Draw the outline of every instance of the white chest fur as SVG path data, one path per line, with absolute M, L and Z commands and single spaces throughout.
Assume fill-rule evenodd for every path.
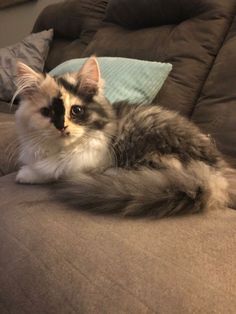
M 18 173 L 17 181 L 23 183 L 42 183 L 56 180 L 62 177 L 67 178 L 79 176 L 81 172 L 85 172 L 89 171 L 96 172 L 100 172 L 112 165 L 112 157 L 109 153 L 109 150 L 107 140 L 104 136 L 99 136 L 101 137 L 91 138 L 79 143 L 74 142 L 68 145 L 62 145 L 62 141 L 57 145 L 51 142 L 45 143 L 42 145 L 34 145 L 30 142 L 26 142 L 22 145 L 20 155 L 20 160 L 25 164 Z

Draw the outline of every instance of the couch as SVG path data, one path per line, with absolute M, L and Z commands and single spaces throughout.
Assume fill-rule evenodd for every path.
M 236 221 L 235 201 L 229 208 L 202 214 L 158 220 L 152 219 L 130 219 L 113 216 L 95 215 L 73 209 L 51 199 L 50 190 L 47 186 L 32 186 L 16 185 L 14 179 L 17 168 L 16 155 L 16 133 L 13 115 L 7 112 L 8 105 L 1 102 L 0 125 L 1 173 L 0 184 L 0 313 L 60 314 L 79 313 L 83 314 L 154 313 L 168 314 L 217 313 L 227 314 L 236 312 Z M 211 135 L 219 149 L 233 168 L 236 163 L 236 0 L 76 0 L 52 5 L 44 9 L 35 23 L 33 33 L 54 27 L 55 35 L 45 66 L 46 72 L 65 60 L 96 54 L 100 56 L 117 56 L 173 63 L 173 69 L 161 90 L 156 97 L 156 101 L 165 108 L 176 110 L 193 121 L 206 133 Z M 233 169 L 228 173 L 232 200 L 236 192 L 235 174 Z

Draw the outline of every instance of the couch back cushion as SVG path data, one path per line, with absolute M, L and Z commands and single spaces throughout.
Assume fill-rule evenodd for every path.
M 109 0 L 70 0 L 64 2 L 51 5 L 45 8 L 36 20 L 33 30 L 33 32 L 38 32 L 42 30 L 53 28 L 54 30 L 54 41 L 49 54 L 46 64 L 46 70 L 50 70 L 59 64 L 67 60 L 80 57 L 82 53 L 99 27 L 103 18 L 108 1 Z
M 228 160 L 236 167 L 236 18 L 235 18 L 229 32 L 221 49 L 218 54 L 211 71 L 207 79 L 201 94 L 194 109 L 192 117 L 193 121 L 199 125 L 205 132 L 211 134 L 216 141 L 218 148 L 226 155 Z
M 126 28 L 133 29 L 137 29 L 149 27 L 154 27 L 169 24 L 178 24 L 183 21 L 203 13 L 208 10 L 215 5 L 209 1 L 199 0 L 183 1 L 169 0 L 165 1 L 157 0 L 138 0 L 140 1 L 132 0 L 110 0 L 106 12 L 106 21 L 117 24 Z
M 158 100 L 161 105 L 167 108 L 177 110 L 186 116 L 190 117 L 194 109 L 195 104 L 213 63 L 231 24 L 235 4 L 235 0 L 180 0 L 151 0 L 147 1 L 143 0 L 110 0 L 106 11 L 105 20 L 107 24 L 98 31 L 82 55 L 87 56 L 94 54 L 101 56 L 117 56 L 173 63 L 173 70 L 161 91 L 158 95 Z

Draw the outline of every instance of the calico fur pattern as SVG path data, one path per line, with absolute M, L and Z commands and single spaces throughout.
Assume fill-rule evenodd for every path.
M 225 165 L 211 138 L 204 134 L 192 123 L 175 112 L 168 111 L 155 104 L 140 105 L 124 102 L 111 105 L 103 95 L 99 68 L 95 57 L 91 57 L 85 64 L 79 73 L 67 75 L 62 78 L 43 77 L 19 63 L 19 88 L 23 99 L 16 115 L 17 124 L 19 128 L 21 145 L 19 158 L 23 166 L 18 172 L 16 180 L 20 183 L 45 183 L 59 180 L 60 184 L 55 184 L 57 198 L 71 204 L 77 208 L 102 213 L 119 213 L 132 216 L 143 215 L 162 217 L 177 214 L 193 213 L 213 209 L 225 208 L 229 201 L 227 180 L 224 176 Z M 52 104 L 63 104 L 63 110 L 53 110 Z M 59 127 L 54 121 L 60 121 Z

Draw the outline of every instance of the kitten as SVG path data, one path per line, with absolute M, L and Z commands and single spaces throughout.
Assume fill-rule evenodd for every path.
M 177 113 L 165 110 L 159 106 L 148 104 L 142 106 L 125 102 L 111 105 L 103 94 L 103 86 L 96 57 L 90 57 L 78 73 L 67 74 L 61 77 L 53 78 L 46 74 L 37 73 L 22 63 L 18 63 L 18 92 L 21 96 L 21 103 L 16 113 L 16 120 L 19 132 L 20 146 L 19 160 L 23 165 L 15 178 L 18 183 L 36 184 L 64 180 L 64 184 L 58 188 L 59 198 L 80 208 L 100 212 L 115 212 L 127 215 L 153 215 L 160 217 L 201 211 L 205 209 L 224 208 L 228 203 L 227 181 L 224 176 L 224 164 L 217 150 L 209 137 L 205 135 L 192 123 Z

